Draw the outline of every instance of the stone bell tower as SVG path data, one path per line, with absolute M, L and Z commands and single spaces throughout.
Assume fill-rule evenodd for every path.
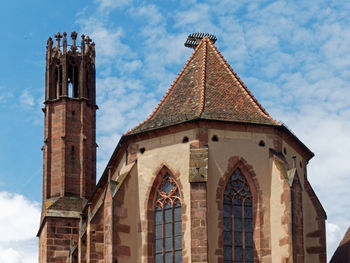
M 39 239 L 39 262 L 61 262 L 69 255 L 69 247 L 78 240 L 78 234 L 80 215 L 81 210 L 94 189 L 96 182 L 96 104 L 95 51 L 94 44 L 88 36 L 81 35 L 81 45 L 77 46 L 77 33 L 73 31 L 71 35 L 72 41 L 71 45 L 67 45 L 67 34 L 63 32 L 63 37 L 59 32 L 55 36 L 56 41 L 55 46 L 51 37 L 47 40 L 45 95 L 45 106 L 43 110 L 45 115 L 45 122 L 43 155 L 43 202 L 40 228 L 38 233 Z M 63 41 L 61 46 L 62 37 Z

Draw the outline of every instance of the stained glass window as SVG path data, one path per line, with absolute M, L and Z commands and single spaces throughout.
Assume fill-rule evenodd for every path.
M 224 192 L 223 209 L 223 233 L 224 255 L 224 263 L 249 263 L 254 262 L 253 237 L 253 221 L 252 198 L 250 190 L 246 180 L 242 175 L 240 170 L 237 168 L 229 179 Z
M 164 177 L 157 191 L 157 197 L 155 203 L 155 210 L 154 214 L 155 220 L 155 263 L 182 263 L 182 227 L 181 204 L 180 194 L 177 186 L 173 178 L 167 174 Z

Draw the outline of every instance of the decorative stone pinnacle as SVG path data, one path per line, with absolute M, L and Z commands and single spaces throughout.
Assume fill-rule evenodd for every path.
M 56 47 L 59 48 L 60 46 L 60 40 L 62 37 L 62 36 L 59 31 L 54 37 L 56 38 Z
M 72 50 L 76 48 L 76 43 L 77 33 L 74 31 L 73 30 L 71 34 L 72 42 Z
M 53 42 L 51 37 L 49 37 L 47 41 L 47 47 L 52 48 Z
M 62 36 L 59 31 L 58 33 L 53 36 L 56 38 L 57 42 L 58 41 L 62 38 Z
M 83 55 L 85 52 L 85 36 L 83 33 L 81 36 L 81 51 Z
M 67 49 L 67 37 L 66 39 L 67 34 L 65 31 L 63 34 L 63 52 L 66 53 Z
M 92 41 L 90 37 L 88 36 L 86 36 L 85 41 L 85 43 L 89 45 L 91 42 Z
M 72 31 L 71 36 L 72 40 L 76 40 L 77 36 L 77 35 L 76 31 Z

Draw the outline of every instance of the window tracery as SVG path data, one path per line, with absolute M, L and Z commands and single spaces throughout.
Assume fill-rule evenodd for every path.
M 252 197 L 249 187 L 246 180 L 242 175 L 240 170 L 236 169 L 229 179 L 224 191 L 223 206 L 223 233 L 224 255 L 224 263 L 230 263 L 234 262 L 243 263 L 254 262 L 253 225 L 253 220 Z
M 156 192 L 157 195 L 154 206 L 155 230 L 155 263 L 182 263 L 182 222 L 181 203 L 181 199 L 178 187 L 173 178 L 167 173 L 163 178 Z

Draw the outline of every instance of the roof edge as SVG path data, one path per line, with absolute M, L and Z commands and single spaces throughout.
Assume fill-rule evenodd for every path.
M 127 135 L 132 133 L 132 132 L 138 128 L 153 117 L 170 93 L 175 85 L 178 81 L 189 64 L 192 60 L 194 56 L 200 47 L 203 43 L 203 38 L 195 49 L 190 57 L 186 62 L 182 69 L 167 91 L 166 93 L 151 114 L 143 121 L 133 128 L 123 134 L 123 135 Z
M 323 217 L 326 221 L 327 217 L 327 214 L 321 203 L 314 190 L 309 181 L 306 178 L 305 183 L 305 188 L 311 200 L 315 207 L 317 216 L 319 217 Z
M 210 41 L 208 37 L 206 37 L 200 41 L 204 43 L 204 48 L 202 60 L 203 66 L 202 70 L 201 83 L 201 99 L 200 108 L 199 112 L 197 116 L 200 117 L 202 114 L 204 109 L 205 103 L 205 98 L 206 80 L 206 73 L 207 55 L 207 42 Z
M 307 159 L 307 161 L 308 161 L 314 157 L 315 155 L 299 138 L 286 126 L 283 124 L 278 125 L 280 126 L 275 126 L 278 127 L 292 137 L 305 149 L 309 156 Z
M 277 120 L 273 119 L 266 110 L 258 101 L 248 88 L 233 69 L 221 53 L 214 44 L 209 41 L 209 45 L 213 48 L 215 52 L 224 63 L 226 68 L 231 72 L 236 79 L 254 102 L 260 111 L 268 118 L 277 124 L 280 124 Z
M 307 157 L 306 158 L 307 161 L 310 161 L 315 155 L 291 130 L 283 124 L 280 123 L 272 124 L 257 123 L 245 122 L 222 120 L 198 117 L 199 118 L 188 119 L 190 120 L 185 120 L 160 127 L 149 129 L 143 131 L 139 131 L 135 133 L 124 134 L 123 137 L 128 137 L 140 135 L 145 133 L 159 130 L 175 126 L 180 124 L 193 122 L 198 121 L 209 121 L 225 123 L 250 125 L 254 126 L 258 126 L 273 127 L 285 133 L 298 143 L 305 152 Z
M 114 161 L 120 150 L 125 142 L 126 136 L 122 135 L 118 143 L 109 160 L 99 180 L 89 198 L 81 213 L 85 213 L 89 205 L 93 199 L 98 189 L 103 187 L 103 182 L 108 180 L 108 177 L 109 169 L 113 164 Z

